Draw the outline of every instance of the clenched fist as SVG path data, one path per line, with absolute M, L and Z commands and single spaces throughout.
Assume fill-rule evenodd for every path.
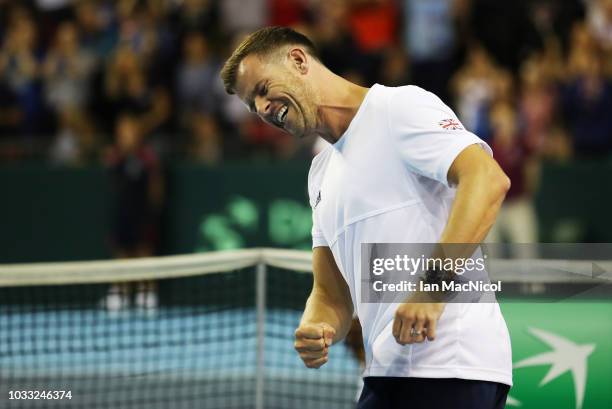
M 294 346 L 306 366 L 310 368 L 318 368 L 328 361 L 328 354 L 329 348 L 332 344 L 335 334 L 335 329 L 326 323 L 303 323 L 295 330 L 295 341 Z

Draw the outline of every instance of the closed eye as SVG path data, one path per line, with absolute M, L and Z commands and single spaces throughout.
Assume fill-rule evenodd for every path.
M 262 97 L 266 95 L 268 91 L 268 87 L 266 82 L 262 86 L 262 81 L 255 86 L 251 92 L 251 93 L 247 100 L 247 104 L 249 111 L 253 113 L 257 113 L 257 112 L 254 100 L 255 95 L 262 96 Z

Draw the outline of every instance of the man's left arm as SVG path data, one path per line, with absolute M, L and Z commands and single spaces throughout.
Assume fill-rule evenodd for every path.
M 510 186 L 510 180 L 504 173 L 495 160 L 486 153 L 480 146 L 473 144 L 464 149 L 454 160 L 448 172 L 448 180 L 450 184 L 458 186 L 447 224 L 440 238 L 440 243 L 478 243 L 482 242 L 495 221 L 498 212 Z
M 495 220 L 500 207 L 510 186 L 510 181 L 496 162 L 477 143 L 467 147 L 457 155 L 449 169 L 447 177 L 450 184 L 458 186 L 447 224 L 440 238 L 440 244 L 451 243 L 479 243 L 484 239 Z M 436 325 L 444 309 L 445 304 L 440 302 L 430 302 L 427 294 L 415 293 L 407 303 L 400 304 L 395 315 L 393 329 L 393 334 L 397 342 L 403 345 L 422 342 L 426 339 L 431 341 L 435 340 Z

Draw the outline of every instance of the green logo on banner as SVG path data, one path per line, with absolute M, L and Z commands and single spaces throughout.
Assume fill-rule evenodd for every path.
M 276 246 L 297 249 L 311 249 L 311 235 L 312 219 L 310 207 L 295 200 L 279 198 L 272 201 L 264 208 L 251 199 L 240 196 L 233 196 L 228 201 L 223 212 L 204 215 L 199 223 L 197 251 L 222 250 L 241 248 L 249 245 L 248 237 L 258 234 L 266 236 L 258 239 L 259 243 L 263 240 L 270 242 Z M 264 226 L 261 215 L 267 213 L 267 231 L 261 231 Z
M 536 328 L 530 328 L 529 332 L 533 335 L 552 348 L 552 350 L 521 360 L 513 365 L 514 369 L 543 365 L 550 365 L 550 369 L 544 378 L 540 381 L 539 386 L 543 386 L 567 372 L 570 372 L 573 378 L 575 398 L 576 398 L 576 409 L 582 409 L 587 378 L 587 360 L 595 348 L 595 344 L 588 344 L 580 345 L 573 342 L 568 339 L 552 333 Z M 507 406 L 521 406 L 521 403 L 516 398 L 508 397 Z
M 566 409 L 612 409 L 612 303 L 594 300 L 585 302 L 535 303 L 501 302 L 500 306 L 506 319 L 512 340 L 513 356 L 513 377 L 514 383 L 506 404 L 506 408 L 537 409 L 545 408 Z

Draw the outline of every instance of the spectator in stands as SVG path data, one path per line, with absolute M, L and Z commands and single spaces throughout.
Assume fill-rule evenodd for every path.
M 142 11 L 142 24 L 144 32 L 150 37 L 153 45 L 151 52 L 144 61 L 146 72 L 150 85 L 163 87 L 167 90 L 174 86 L 174 82 L 176 65 L 180 57 L 181 50 L 177 45 L 178 41 L 178 37 L 171 25 L 170 18 L 169 2 L 165 0 L 148 0 Z M 169 61 L 175 62 L 169 64 Z
M 603 69 L 605 74 L 608 78 L 612 78 L 612 0 L 592 0 L 587 2 L 588 7 L 586 21 L 594 38 L 598 41 L 602 54 L 602 61 L 604 64 Z
M 569 78 L 563 90 L 563 116 L 573 137 L 574 153 L 579 156 L 594 158 L 608 157 L 612 152 L 612 116 L 609 111 L 612 106 L 612 81 L 604 75 L 602 58 L 603 54 L 598 45 L 582 25 L 575 26 L 569 64 Z
M 591 32 L 601 46 L 604 51 L 608 56 L 612 56 L 612 0 L 586 0 L 587 12 L 586 21 Z
M 486 83 L 490 88 L 490 93 L 488 98 L 483 100 L 479 106 L 475 117 L 476 121 L 472 130 L 487 142 L 491 142 L 492 138 L 492 128 L 490 112 L 495 105 L 502 104 L 515 105 L 516 96 L 515 87 L 515 82 L 513 77 L 507 70 L 496 68 L 491 74 Z
M 45 96 L 48 104 L 57 112 L 61 112 L 65 110 L 75 110 L 81 115 L 86 115 L 85 110 L 88 105 L 91 86 L 91 77 L 93 73 L 95 61 L 94 56 L 81 47 L 76 26 L 71 22 L 64 22 L 58 28 L 54 42 L 45 59 L 43 66 L 43 73 L 45 84 Z
M 150 62 L 157 49 L 158 43 L 157 33 L 154 27 L 147 26 L 148 10 L 138 2 L 130 0 L 118 0 L 115 7 L 116 11 L 118 30 L 118 46 L 129 48 L 143 62 L 143 66 Z
M 293 26 L 303 24 L 307 18 L 308 8 L 310 0 L 268 0 L 269 18 L 269 24 L 277 26 Z
M 233 34 L 239 32 L 249 32 L 268 24 L 269 16 L 267 4 L 268 0 L 251 0 L 247 1 L 241 0 L 224 0 L 219 2 L 220 16 L 220 25 L 226 33 Z
M 35 7 L 36 24 L 40 37 L 41 41 L 47 43 L 47 39 L 53 39 L 56 28 L 61 22 L 71 18 L 73 0 L 31 0 L 29 1 L 20 1 L 24 4 Z
M 185 35 L 183 39 L 183 56 L 177 70 L 176 85 L 175 87 L 177 114 L 182 130 L 190 134 L 190 140 L 186 144 L 195 150 L 191 156 L 210 164 L 216 163 L 221 159 L 219 115 L 220 108 L 224 95 L 219 75 L 220 65 L 213 55 L 203 34 L 199 32 L 192 32 Z
M 531 155 L 518 129 L 517 113 L 512 105 L 506 102 L 495 103 L 490 112 L 490 121 L 492 129 L 492 139 L 491 146 L 493 154 L 500 166 L 511 181 L 511 187 L 501 208 L 495 224 L 491 229 L 486 241 L 493 243 L 501 243 L 503 238 L 512 243 L 536 243 L 538 239 L 537 220 L 532 198 L 537 181 L 538 164 L 536 158 Z M 513 256 L 528 257 L 533 255 L 532 249 L 515 247 Z
M 113 23 L 113 15 L 108 8 L 100 4 L 95 0 L 82 0 L 74 3 L 74 13 L 80 34 L 82 47 L 88 52 L 96 57 L 96 62 L 100 63 L 103 58 L 110 54 L 117 41 L 117 33 L 116 28 Z
M 433 92 L 446 102 L 449 103 L 448 83 L 454 68 L 454 60 L 459 40 L 455 28 L 456 18 L 459 10 L 456 6 L 457 0 L 403 0 L 403 11 L 404 23 L 402 33 L 402 43 L 410 55 L 413 83 Z
M 349 78 L 356 83 L 365 84 L 368 71 L 362 62 L 364 58 L 348 25 L 348 17 L 349 9 L 346 0 L 330 0 L 316 3 L 313 7 L 313 21 L 311 26 L 306 29 L 316 43 L 321 60 L 332 70 L 345 78 Z
M 489 54 L 482 46 L 477 45 L 473 45 L 469 48 L 465 64 L 457 71 L 451 79 L 451 87 L 459 118 L 463 123 L 465 127 L 479 134 L 489 106 L 495 97 L 496 85 L 496 80 L 499 72 Z
M 397 1 L 392 0 L 353 0 L 348 2 L 350 6 L 349 13 L 349 25 L 361 54 L 359 63 L 364 76 L 364 83 L 369 86 L 377 81 L 385 53 L 397 43 L 397 34 L 399 22 Z
M 220 21 L 219 2 L 207 0 L 184 0 L 174 12 L 172 18 L 173 23 L 181 37 L 186 33 L 197 31 L 201 31 L 208 38 L 218 41 L 221 37 L 220 28 Z
M 168 93 L 163 86 L 150 86 L 144 73 L 138 55 L 128 46 L 120 46 L 111 60 L 106 73 L 106 96 L 108 100 L 109 113 L 112 118 L 116 118 L 118 113 L 127 111 L 138 117 L 143 133 L 147 135 L 161 127 L 168 120 L 170 113 L 170 102 Z
M 557 62 L 553 62 L 538 52 L 523 62 L 519 73 L 520 81 L 520 96 L 518 101 L 520 121 L 522 125 L 522 132 L 526 146 L 531 153 L 542 158 L 554 160 L 567 160 L 572 156 L 571 143 L 568 136 L 561 126 L 558 113 L 558 87 L 559 75 L 551 74 L 551 65 L 558 65 L 553 69 L 560 72 L 562 69 Z
M 6 85 L 6 89 L 11 95 L 7 96 L 4 100 L 14 99 L 19 108 L 19 116 L 20 122 L 17 127 L 20 134 L 33 135 L 41 132 L 43 128 L 44 107 L 41 94 L 39 77 L 40 73 L 41 54 L 37 48 L 37 33 L 34 21 L 25 13 L 17 13 L 11 22 L 0 52 L 0 80 Z
M 183 40 L 183 57 L 178 67 L 176 85 L 177 105 L 181 126 L 190 127 L 189 120 L 195 113 L 213 114 L 218 108 L 219 101 L 221 97 L 218 91 L 220 87 L 219 82 L 220 63 L 213 56 L 205 38 L 200 32 L 193 32 L 186 35 Z

